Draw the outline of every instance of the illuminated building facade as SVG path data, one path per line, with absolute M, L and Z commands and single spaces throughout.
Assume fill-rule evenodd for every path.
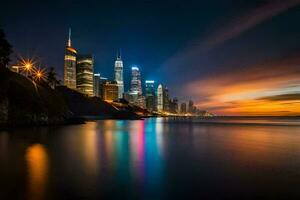
M 168 89 L 160 84 L 159 85 L 157 89 L 157 111 L 161 112 L 162 111 L 169 111 L 169 96 Z
M 71 45 L 71 29 L 69 29 L 69 36 L 65 51 L 64 64 L 64 85 L 72 89 L 76 89 L 76 58 L 77 52 Z
M 168 112 L 169 110 L 169 103 L 170 102 L 169 95 L 169 91 L 167 87 L 163 87 L 163 110 Z
M 94 89 L 93 87 L 94 91 L 94 96 L 99 97 L 100 95 L 100 74 L 94 74 L 94 82 L 93 80 L 94 84 Z
M 145 109 L 146 108 L 146 104 L 145 97 L 142 95 L 138 95 L 137 101 L 136 104 L 137 105 L 140 107 Z
M 93 64 L 94 66 L 93 56 L 91 55 L 80 55 L 82 56 L 78 56 L 77 62 L 76 75 L 77 73 L 76 79 L 77 77 L 77 90 L 80 92 L 89 96 L 93 96 L 94 94 L 94 82 L 93 84 L 94 77 L 93 76 L 94 68 Z
M 143 95 L 139 95 L 138 92 L 135 91 L 135 92 L 130 91 L 124 94 L 124 98 L 131 104 L 138 106 L 142 108 L 146 108 L 146 101 L 144 96 Z
M 137 102 L 138 96 L 137 92 L 133 92 L 129 91 L 124 94 L 124 98 L 130 103 L 132 104 L 136 104 Z
M 103 86 L 107 81 L 108 83 L 108 79 L 104 77 L 101 77 L 100 75 L 99 82 L 99 96 L 103 101 L 104 97 L 103 99 L 104 94 L 103 96 L 104 93 L 103 88 L 105 87 Z
M 102 87 L 103 94 L 101 95 L 103 95 L 102 99 L 106 101 L 113 101 L 118 99 L 118 85 L 116 81 L 107 81 L 101 85 Z
M 145 95 L 146 107 L 149 111 L 153 111 L 156 110 L 155 95 L 155 90 L 154 86 L 155 82 L 152 80 L 146 80 L 145 83 Z
M 141 77 L 141 75 L 138 67 L 132 67 L 132 72 L 131 87 L 130 91 L 139 94 L 137 95 L 142 95 Z
M 174 114 L 178 113 L 178 99 L 176 98 L 174 98 L 170 100 L 169 103 L 169 112 L 174 113 Z
M 157 111 L 161 112 L 162 110 L 163 112 L 163 87 L 160 83 L 157 89 Z
M 118 98 L 123 98 L 124 89 L 123 74 L 123 61 L 122 61 L 120 52 L 118 52 L 117 59 L 115 62 L 115 68 L 114 66 L 115 74 L 115 81 L 117 82 L 118 86 Z
M 194 104 L 192 100 L 190 100 L 188 104 L 188 113 L 192 114 L 193 112 L 194 114 L 195 108 Z
M 180 109 L 180 113 L 185 114 L 187 113 L 187 108 L 186 103 L 181 103 Z

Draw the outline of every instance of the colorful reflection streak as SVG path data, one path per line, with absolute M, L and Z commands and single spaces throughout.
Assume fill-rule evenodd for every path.
M 151 196 L 151 192 L 155 191 L 159 194 L 163 192 L 164 188 L 163 183 L 165 171 L 164 170 L 165 166 L 164 159 L 165 157 L 164 152 L 164 148 L 165 143 L 163 139 L 164 131 L 164 126 L 163 122 L 161 118 L 154 119 L 150 119 L 146 121 L 145 126 L 145 164 L 146 178 L 147 176 L 146 183 L 149 187 L 148 192 L 149 192 L 148 196 Z
M 99 125 L 100 129 L 101 127 L 101 132 L 100 132 L 103 136 L 103 140 L 102 145 L 104 146 L 104 150 L 107 162 L 106 164 L 109 166 L 110 166 L 111 171 L 115 168 L 114 165 L 114 158 L 113 156 L 115 152 L 114 147 L 114 134 L 113 136 L 114 121 L 112 120 L 106 120 L 100 124 Z
M 48 157 L 47 152 L 44 146 L 40 144 L 35 144 L 33 145 L 28 147 L 27 151 L 25 156 L 28 168 L 28 182 L 29 180 L 28 189 L 28 193 L 29 199 L 37 200 L 38 199 L 44 199 L 45 191 L 48 178 L 48 173 L 49 161 Z
M 131 156 L 131 160 L 133 167 L 133 169 L 138 178 L 139 182 L 143 182 L 144 178 L 145 156 L 145 135 L 144 122 L 143 120 L 139 120 L 132 123 L 130 129 L 130 142 Z
M 101 158 L 101 169 L 106 171 L 106 173 L 110 175 L 110 181 L 118 183 L 118 184 L 109 187 L 117 187 L 120 183 L 123 188 L 128 184 L 134 185 L 142 193 L 142 191 L 156 188 L 157 191 L 161 191 L 158 188 L 162 179 L 162 169 L 164 165 L 162 157 L 163 155 L 162 151 L 163 147 L 162 134 L 163 129 L 162 124 L 156 125 L 155 120 L 157 119 L 145 121 L 143 120 L 131 121 L 107 120 L 98 122 L 99 132 L 98 138 L 104 139 L 101 143 L 106 156 Z
M 98 174 L 99 170 L 98 171 L 99 159 L 99 150 L 97 144 L 98 141 L 96 129 L 96 124 L 94 123 L 87 123 L 87 128 L 86 126 L 85 131 L 80 134 L 80 139 L 81 137 L 82 144 L 80 149 L 83 150 L 82 155 L 84 159 L 86 165 L 85 170 L 85 172 L 91 176 L 94 176 Z

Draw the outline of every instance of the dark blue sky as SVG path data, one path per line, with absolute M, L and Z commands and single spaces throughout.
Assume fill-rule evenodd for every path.
M 192 97 L 199 101 L 205 97 L 197 95 L 184 89 L 188 83 L 210 77 L 217 78 L 220 74 L 247 68 L 256 64 L 296 54 L 300 49 L 300 25 L 300 9 L 298 0 L 277 1 L 241 0 L 218 0 L 202 1 L 198 0 L 188 1 L 171 0 L 157 1 L 150 0 L 128 1 L 93 1 L 89 0 L 59 1 L 12 1 L 6 3 L 0 14 L 0 23 L 13 46 L 16 53 L 24 57 L 37 57 L 48 66 L 54 66 L 62 76 L 64 50 L 67 38 L 68 27 L 72 27 L 72 39 L 73 45 L 80 54 L 91 53 L 95 56 L 95 71 L 109 78 L 113 78 L 113 66 L 117 50 L 121 47 L 125 70 L 125 82 L 130 82 L 130 69 L 133 64 L 140 67 L 143 79 L 153 79 L 169 86 L 171 93 L 183 99 Z
M 37 1 L 11 1 L 6 4 L 6 9 L 1 14 L 1 23 L 4 28 L 9 40 L 13 45 L 16 52 L 24 57 L 36 56 L 50 66 L 54 66 L 62 74 L 64 46 L 66 42 L 68 27 L 72 27 L 72 33 L 73 46 L 81 53 L 94 53 L 96 71 L 108 77 L 113 77 L 113 62 L 118 48 L 122 48 L 122 53 L 126 71 L 133 65 L 140 66 L 143 78 L 151 78 L 161 82 L 167 74 L 162 74 L 157 71 L 168 58 L 184 48 L 186 44 L 220 22 L 230 18 L 233 12 L 238 13 L 256 4 L 250 3 L 246 4 L 239 1 L 209 1 L 209 3 L 203 3 L 197 1 L 101 1 Z

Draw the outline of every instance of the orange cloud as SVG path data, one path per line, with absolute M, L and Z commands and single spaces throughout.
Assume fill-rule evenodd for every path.
M 300 60 L 298 56 L 282 60 L 266 63 L 260 65 L 249 67 L 225 74 L 218 74 L 199 81 L 195 81 L 187 85 L 187 89 L 193 97 L 194 96 L 199 97 L 198 106 L 216 113 L 224 115 L 300 115 Z

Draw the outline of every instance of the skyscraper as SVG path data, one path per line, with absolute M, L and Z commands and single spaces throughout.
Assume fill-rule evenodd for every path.
M 154 83 L 156 83 L 152 80 L 146 80 L 145 83 L 145 90 L 146 104 L 146 108 L 150 111 L 154 111 L 155 109 L 155 94 Z
M 72 47 L 71 46 L 71 29 L 69 29 L 69 35 L 68 40 L 65 51 L 64 64 L 64 85 L 72 89 L 76 89 L 76 59 L 77 51 Z
M 157 111 L 161 112 L 162 110 L 163 112 L 163 87 L 160 83 L 157 89 Z
M 115 68 L 114 66 L 115 74 L 115 81 L 117 82 L 118 88 L 118 98 L 123 98 L 124 89 L 123 74 L 123 62 L 121 58 L 121 54 L 119 50 L 117 57 L 117 58 L 115 62 Z
M 194 111 L 194 104 L 192 100 L 191 99 L 188 103 L 188 113 L 192 114 Z
M 181 102 L 180 111 L 182 114 L 186 114 L 187 112 L 187 110 L 186 103 L 183 102 L 182 104 Z
M 100 75 L 99 82 L 99 96 L 103 101 L 104 97 L 104 89 L 103 91 L 104 87 L 104 83 L 105 85 L 107 81 L 108 83 L 108 79 L 104 77 L 101 77 Z
M 169 91 L 167 87 L 163 87 L 163 110 L 169 112 L 169 100 L 170 102 L 169 95 Z
M 94 74 L 94 96 L 99 97 L 100 95 L 100 74 Z
M 82 56 L 78 56 L 77 63 L 77 70 L 76 68 L 77 73 L 75 74 L 77 74 L 76 79 L 77 77 L 77 90 L 82 93 L 92 96 L 94 95 L 94 90 L 93 75 L 94 69 L 93 63 L 94 63 L 92 55 L 80 55 Z
M 103 93 L 103 95 L 102 99 L 106 101 L 113 101 L 118 99 L 118 85 L 116 81 L 106 81 L 105 83 L 101 85 Z
M 172 98 L 174 99 L 170 99 L 169 102 L 169 112 L 174 113 L 178 113 L 178 99 L 176 98 Z
M 141 77 L 141 75 L 138 67 L 132 67 L 132 72 L 131 87 L 131 92 L 136 92 L 138 95 L 142 95 Z
M 157 110 L 160 111 L 169 111 L 169 96 L 168 89 L 160 84 L 159 85 L 157 89 Z

